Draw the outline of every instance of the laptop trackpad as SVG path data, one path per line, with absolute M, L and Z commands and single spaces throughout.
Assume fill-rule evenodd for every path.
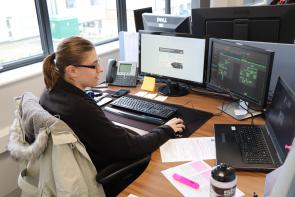
M 240 149 L 236 141 L 234 134 L 230 132 L 220 132 L 220 133 L 216 135 L 216 147 L 218 147 L 216 150 L 217 163 L 225 163 L 233 165 L 238 163 L 238 164 L 242 163 L 242 158 L 241 156 Z

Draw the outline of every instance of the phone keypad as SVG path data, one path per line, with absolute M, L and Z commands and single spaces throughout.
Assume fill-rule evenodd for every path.
M 117 75 L 113 83 L 112 84 L 112 85 L 119 86 L 134 87 L 136 86 L 137 82 L 137 78 L 134 76 L 125 76 Z

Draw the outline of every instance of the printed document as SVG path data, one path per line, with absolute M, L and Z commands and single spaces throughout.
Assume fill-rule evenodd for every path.
M 171 139 L 164 144 L 160 147 L 160 151 L 162 160 L 162 162 L 170 162 L 189 161 L 193 161 L 191 160 L 198 161 L 203 160 L 216 159 L 215 142 L 215 141 L 214 137 L 196 137 L 192 138 L 187 138 Z

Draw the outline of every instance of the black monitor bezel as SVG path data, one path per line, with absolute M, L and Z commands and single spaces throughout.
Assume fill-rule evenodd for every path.
M 279 33 L 278 41 L 272 41 L 274 42 L 294 44 L 295 42 L 295 28 L 294 24 L 295 12 L 295 4 L 290 4 L 286 5 L 282 5 L 260 6 L 255 6 L 233 7 L 227 7 L 205 8 L 196 8 L 192 9 L 192 34 L 197 37 L 204 37 L 209 36 L 206 32 L 206 25 L 207 21 L 232 21 L 236 19 L 245 19 L 254 20 L 259 19 L 263 20 L 268 19 L 278 19 L 280 22 L 278 29 Z M 217 38 L 230 39 L 238 39 L 236 38 L 231 38 L 219 37 Z M 261 40 L 253 40 L 247 39 L 250 41 L 259 41 L 266 42 Z
M 136 32 L 140 31 L 138 30 L 143 30 L 144 28 L 142 17 L 142 14 L 145 13 L 152 13 L 153 11 L 152 7 L 144 7 L 146 8 L 142 8 L 133 10 L 134 18 Z M 143 29 L 140 29 L 141 28 Z
M 138 69 L 139 72 L 138 72 L 140 76 L 147 76 L 154 77 L 158 79 L 169 80 L 173 80 L 171 81 L 182 83 L 193 86 L 194 87 L 205 87 L 206 77 L 206 64 L 207 60 L 206 56 L 207 46 L 207 41 L 205 38 L 205 51 L 203 75 L 203 82 L 201 83 L 194 81 L 187 80 L 171 77 L 162 75 L 158 75 L 154 73 L 152 73 L 142 72 L 141 67 L 141 34 L 161 35 L 165 36 L 184 37 L 198 39 L 196 38 L 190 34 L 181 33 L 169 32 L 154 32 L 150 31 L 140 30 L 139 33 L 139 47 Z
M 191 16 L 178 15 L 164 14 L 148 13 L 144 13 L 142 14 L 142 18 L 144 29 L 145 31 L 158 32 L 169 32 L 180 33 L 191 34 L 192 30 L 191 23 Z M 145 14 L 149 14 L 149 16 L 152 16 L 156 18 L 159 17 L 174 17 L 183 18 L 182 23 L 179 24 L 181 25 L 176 27 L 176 28 L 172 29 L 165 27 L 156 26 L 152 26 L 146 27 L 145 22 L 145 18 L 144 20 Z M 185 27 L 183 31 L 183 26 Z M 177 28 L 181 27 L 180 29 Z M 184 31 L 185 30 L 187 31 Z
M 210 38 L 209 40 L 208 53 L 207 69 L 206 84 L 206 88 L 210 90 L 213 90 L 218 92 L 230 94 L 232 96 L 240 99 L 249 103 L 250 106 L 256 109 L 264 109 L 266 106 L 267 99 L 268 97 L 268 93 L 270 82 L 272 68 L 274 55 L 274 52 L 267 50 L 254 47 L 245 45 L 237 42 L 232 42 L 214 38 Z M 261 98 L 261 101 L 257 101 L 238 93 L 222 87 L 218 86 L 215 84 L 210 83 L 210 80 L 212 56 L 213 45 L 214 43 L 223 44 L 229 46 L 231 46 L 254 51 L 261 53 L 265 53 L 269 57 L 268 61 L 268 65 L 269 65 L 266 72 L 267 73 L 266 82 L 265 91 L 263 95 L 263 98 Z

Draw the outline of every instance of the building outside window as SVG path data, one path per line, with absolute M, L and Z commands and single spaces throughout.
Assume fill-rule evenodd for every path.
M 35 5 L 34 1 L 30 0 L 3 0 L 0 9 L 0 72 L 5 68 L 7 64 L 41 55 L 43 54 L 37 17 Z
M 176 15 L 190 16 L 191 14 L 191 0 L 171 0 L 171 14 Z
M 75 0 L 65 0 L 66 6 L 66 8 L 72 8 L 76 7 L 75 4 Z
M 65 2 L 56 0 L 47 0 L 48 11 L 53 42 L 55 49 L 59 42 L 65 38 L 72 36 L 80 36 L 85 38 L 95 43 L 101 42 L 110 39 L 114 38 L 118 36 L 117 19 L 116 0 L 93 0 L 89 1 L 81 0 L 75 0 L 75 8 L 68 8 Z

